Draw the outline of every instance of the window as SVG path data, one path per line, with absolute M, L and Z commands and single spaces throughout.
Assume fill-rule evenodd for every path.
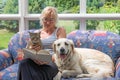
M 19 31 L 18 22 L 19 21 L 13 20 L 0 20 L 0 50 L 3 49 L 7 48 L 8 46 L 9 41 L 11 37 L 12 36 L 17 32 Z
M 79 0 L 53 0 L 55 1 L 51 0 L 27 0 L 29 1 L 28 4 L 28 13 L 31 14 L 40 14 L 41 12 L 44 8 L 44 7 L 49 6 L 53 6 L 57 8 L 59 14 L 63 14 L 72 13 L 72 14 L 79 13 L 80 8 L 79 3 L 80 3 Z
M 120 34 L 120 20 L 88 20 L 86 21 L 87 25 L 87 30 L 101 30 L 110 31 L 115 33 Z
M 0 0 L 0 13 L 3 14 L 18 14 L 18 0 Z
M 105 14 L 112 13 L 120 13 L 120 9 L 119 11 L 120 6 L 118 5 L 120 5 L 120 1 L 118 0 L 87 0 L 87 13 L 107 13 Z
M 40 14 L 43 8 L 47 6 L 53 6 L 57 8 L 58 10 L 59 15 L 59 19 L 58 26 L 64 26 L 68 33 L 73 30 L 77 29 L 84 30 L 94 29 L 101 30 L 107 30 L 120 34 L 120 12 L 120 0 L 63 0 L 65 1 L 61 0 L 0 0 L 0 33 L 3 33 L 1 29 L 13 30 L 11 34 L 12 35 L 7 37 L 9 38 L 18 31 L 24 31 L 22 30 L 32 29 L 36 28 L 37 29 L 41 27 L 39 23 L 39 20 Z M 1 43 L 0 44 L 0 50 L 2 46 L 3 47 Z M 3 39 L 3 37 L 4 36 L 0 37 L 0 42 L 2 37 Z M 3 35 L 4 34 L 0 34 L 1 35 Z M 15 29 L 17 30 L 14 30 Z

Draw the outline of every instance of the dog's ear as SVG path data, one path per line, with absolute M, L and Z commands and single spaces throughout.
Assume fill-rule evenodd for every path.
M 55 41 L 52 45 L 53 49 L 53 50 L 56 54 L 56 46 Z
M 74 44 L 72 40 L 69 40 L 69 41 L 71 45 L 72 51 L 74 51 Z

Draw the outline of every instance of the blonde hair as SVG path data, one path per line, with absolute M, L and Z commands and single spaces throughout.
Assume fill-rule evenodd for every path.
M 51 16 L 52 17 L 53 16 L 55 20 L 55 24 L 57 24 L 58 18 L 58 16 L 57 9 L 53 7 L 49 6 L 45 8 L 44 8 L 41 14 L 40 19 L 40 24 L 43 25 L 43 20 L 42 19 L 46 16 Z

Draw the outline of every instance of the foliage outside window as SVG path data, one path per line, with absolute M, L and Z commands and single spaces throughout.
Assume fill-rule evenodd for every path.
M 18 26 L 18 21 L 13 20 L 15 21 L 12 20 L 8 20 L 4 21 L 5 20 L 0 20 L 0 50 L 3 49 L 7 48 L 8 46 L 8 44 L 12 36 L 17 32 L 18 32 L 18 28 L 20 28 L 16 26 Z M 8 24 L 9 24 L 9 25 L 8 26 Z
M 87 20 L 87 30 L 102 30 L 109 31 L 120 34 L 120 20 Z
M 58 13 L 60 14 L 65 13 L 65 14 L 69 13 L 74 14 L 79 14 L 80 7 L 79 2 L 80 4 L 79 0 L 63 0 L 65 1 L 61 0 L 28 0 L 29 4 L 28 2 L 28 13 L 31 14 L 31 13 L 34 14 L 40 14 L 44 7 L 45 8 L 47 6 L 53 6 L 57 8 L 58 9 Z M 86 12 L 89 13 L 93 13 L 91 14 L 98 13 L 120 13 L 120 0 L 86 0 L 87 2 L 87 7 Z M 0 9 L 0 13 L 2 13 L 9 14 L 7 13 L 13 14 L 17 14 L 18 12 L 18 0 L 0 0 L 0 5 L 1 3 Z M 115 23 L 115 29 L 111 31 L 117 33 L 120 33 L 119 25 L 120 21 L 119 20 L 117 21 L 112 20 L 112 21 L 105 23 L 100 27 L 103 27 L 103 31 L 104 29 L 106 30 L 110 30 L 111 28 L 111 24 Z M 93 20 L 87 22 L 87 29 L 98 29 L 100 28 L 96 28 L 100 25 L 101 25 L 101 22 L 96 20 L 96 24 Z M 14 28 L 19 26 L 16 23 L 17 26 L 13 26 L 16 24 L 14 24 L 11 24 L 11 22 L 4 22 L 4 23 L 1 24 L 8 28 L 9 26 L 9 29 L 13 27 Z M 80 22 L 78 21 L 74 21 L 72 22 L 76 25 L 73 25 L 77 28 L 75 29 L 79 29 L 79 26 Z M 34 23 L 29 23 L 30 25 L 30 30 L 32 25 L 37 26 L 38 26 L 39 21 L 34 21 Z M 104 26 L 107 24 L 108 27 Z M 15 23 L 14 22 L 13 20 L 12 23 Z M 30 20 L 29 22 L 31 22 Z M 33 26 L 32 28 L 34 28 Z M 94 26 L 91 26 L 92 25 Z
M 107 13 L 105 14 L 112 13 L 110 14 L 115 13 L 120 13 L 120 0 L 87 0 L 87 13 L 92 13 L 93 14 L 98 13 L 96 14 L 100 13 L 98 14 Z M 87 20 L 87 29 L 89 30 L 90 29 L 101 30 L 105 30 L 120 34 L 120 20 L 105 20 L 107 21 L 103 20 L 105 21 L 93 20 Z
M 80 10 L 79 5 L 80 7 L 79 3 L 79 0 L 29 0 L 29 10 L 28 8 L 30 14 L 31 13 L 36 13 L 40 14 L 44 7 L 45 8 L 47 6 L 53 6 L 57 8 L 58 12 L 58 13 L 62 14 L 60 13 L 79 13 L 79 8 Z
M 87 13 L 120 13 L 120 0 L 87 0 Z
M 44 7 L 45 8 L 47 6 L 53 6 L 57 8 L 59 14 L 76 14 L 80 14 L 80 0 L 28 0 L 28 14 L 40 14 Z M 120 0 L 85 0 L 87 1 L 86 3 L 87 7 L 86 10 L 86 14 L 107 14 L 120 13 Z M 120 20 L 86 20 L 87 25 L 86 26 L 87 30 L 104 30 L 109 31 L 120 34 Z M 18 8 L 18 0 L 0 0 L 0 14 L 18 14 L 19 9 Z M 4 32 L 6 31 L 11 33 L 11 36 L 18 31 L 19 31 L 19 26 L 18 21 L 14 20 L 9 20 L 3 21 L 5 20 L 0 20 L 0 35 L 4 34 L 3 33 L 2 30 L 6 30 Z M 68 33 L 73 30 L 78 29 L 79 29 L 80 21 L 78 20 L 60 20 L 58 24 L 58 26 L 64 26 Z M 29 29 L 37 29 L 41 27 L 38 20 L 31 21 L 30 19 L 29 24 Z M 1 41 L 2 38 L 0 36 L 0 41 Z M 2 45 L 0 42 L 0 45 L 0 46 Z M 9 35 L 8 38 L 10 37 Z M 0 48 L 1 50 L 1 47 Z
M 18 14 L 18 0 L 0 0 L 0 13 L 3 14 Z

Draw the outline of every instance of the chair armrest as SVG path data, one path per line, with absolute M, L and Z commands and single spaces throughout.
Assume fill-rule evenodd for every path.
M 2 49 L 4 50 L 0 50 L 0 70 L 2 70 L 7 67 L 11 65 L 12 63 L 13 65 L 13 62 L 12 57 L 8 51 L 8 49 Z
M 119 59 L 118 58 L 117 62 L 115 66 L 116 68 L 115 77 L 118 79 L 120 79 L 120 56 Z

